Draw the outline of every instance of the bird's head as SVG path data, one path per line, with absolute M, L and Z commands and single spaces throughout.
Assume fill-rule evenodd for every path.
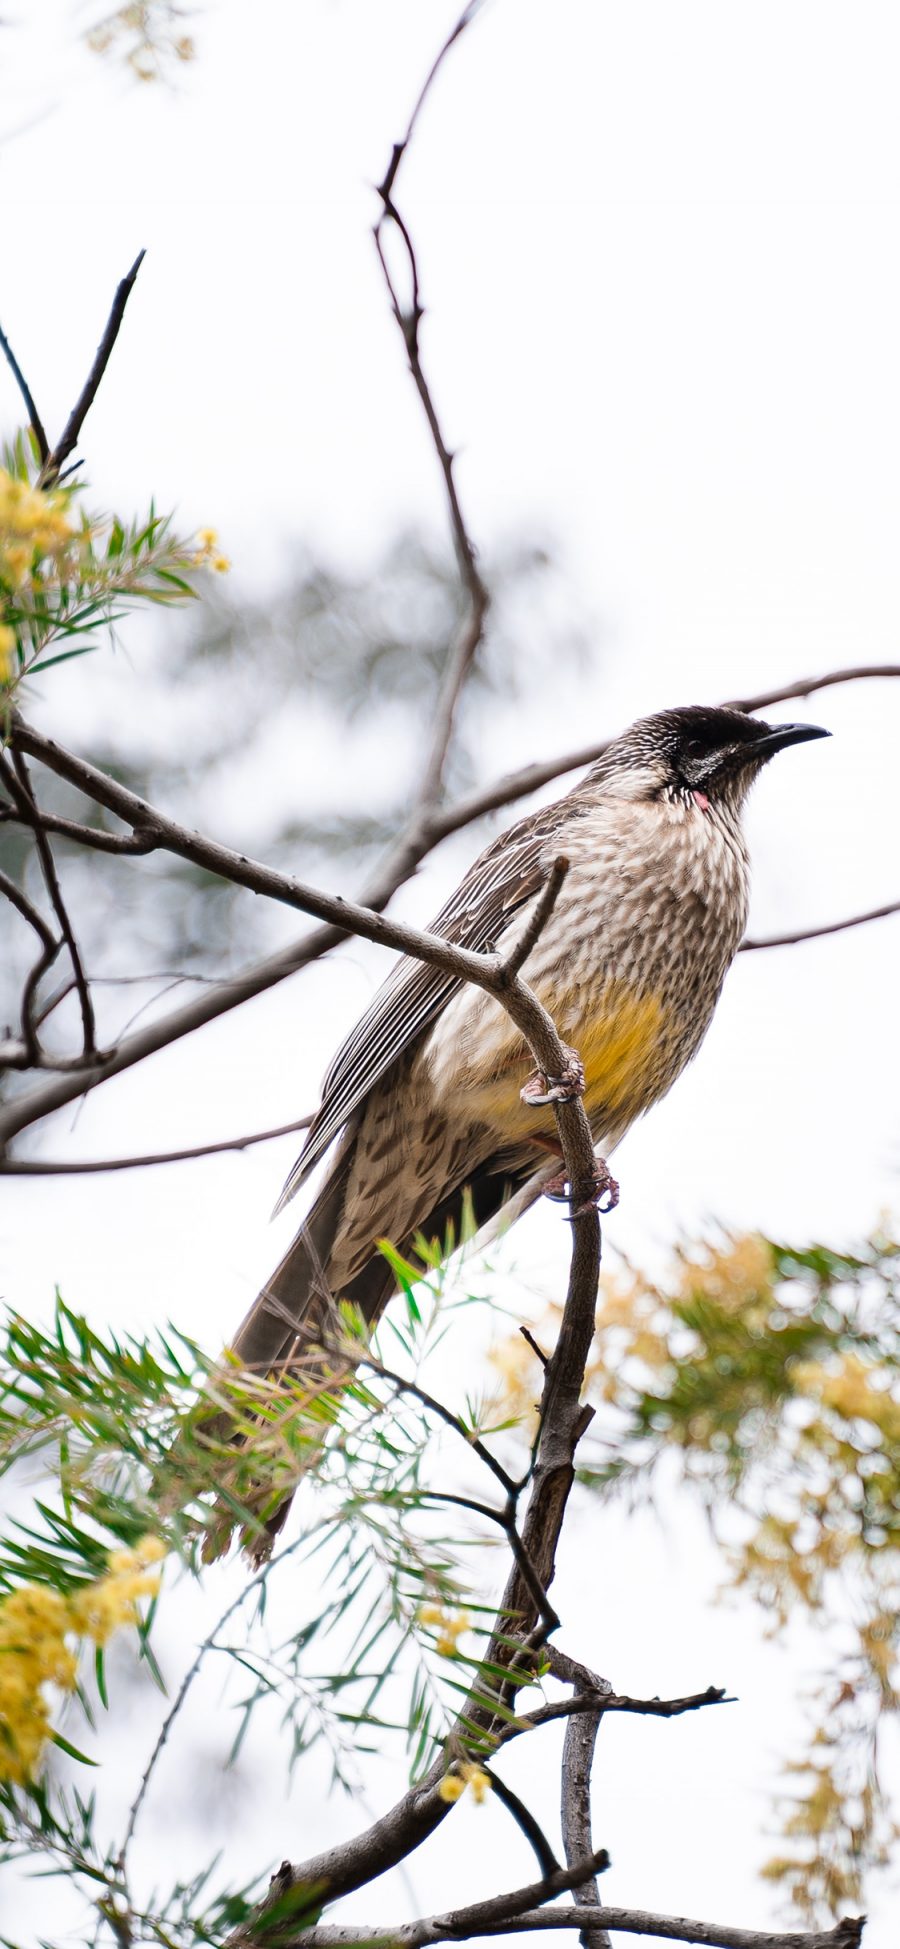
M 804 724 L 773 725 L 737 710 L 693 706 L 665 711 L 641 720 L 612 742 L 591 774 L 607 786 L 616 785 L 626 797 L 692 803 L 701 807 L 718 806 L 738 813 L 748 790 L 764 764 L 777 752 L 797 743 L 831 735 L 821 727 Z

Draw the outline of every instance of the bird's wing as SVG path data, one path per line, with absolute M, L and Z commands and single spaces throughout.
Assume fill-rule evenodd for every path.
M 400 960 L 334 1058 L 323 1084 L 322 1100 L 309 1131 L 303 1152 L 287 1181 L 276 1209 L 280 1210 L 296 1192 L 347 1121 L 387 1070 L 415 1043 L 461 983 L 438 968 L 405 956 Z M 540 809 L 500 835 L 474 863 L 428 930 L 473 951 L 483 951 L 500 936 L 513 913 L 541 889 L 553 854 L 553 839 L 558 823 L 558 804 Z

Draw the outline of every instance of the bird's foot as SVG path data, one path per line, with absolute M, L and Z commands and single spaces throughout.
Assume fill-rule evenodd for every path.
M 534 1108 L 553 1104 L 573 1101 L 582 1096 L 585 1089 L 585 1074 L 583 1065 L 576 1051 L 563 1044 L 566 1062 L 560 1077 L 549 1077 L 539 1070 L 533 1071 L 520 1091 L 520 1097 L 523 1103 Z
M 598 1158 L 594 1162 L 593 1185 L 590 1197 L 569 1212 L 570 1219 L 581 1217 L 595 1207 L 601 1215 L 609 1215 L 619 1204 L 620 1188 L 618 1181 L 614 1179 L 605 1160 Z M 571 1202 L 571 1193 L 569 1180 L 564 1166 L 543 1185 L 543 1195 L 555 1202 Z

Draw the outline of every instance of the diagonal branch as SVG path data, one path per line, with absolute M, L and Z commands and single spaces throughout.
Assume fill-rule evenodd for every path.
M 745 938 L 739 951 L 752 951 L 789 946 L 835 934 L 888 917 L 900 912 L 900 900 L 880 907 L 830 923 L 779 935 L 757 938 Z
M 32 830 L 47 892 L 57 918 L 60 934 L 68 949 L 81 1012 L 84 1058 L 96 1055 L 96 1027 L 92 1000 L 78 945 L 65 903 L 52 851 L 33 792 L 24 753 L 14 746 L 10 765 L 0 753 L 0 766 L 6 787 L 18 806 L 23 819 Z
M 474 791 L 451 807 L 434 815 L 430 827 L 430 840 L 432 845 L 485 815 L 530 795 L 569 772 L 581 769 L 597 761 L 609 747 L 611 739 L 603 738 L 559 756 L 523 767 L 485 788 Z M 900 664 L 875 664 L 846 667 L 807 678 L 744 698 L 723 700 L 722 708 L 738 709 L 748 713 L 767 708 L 772 704 L 802 698 L 827 688 L 862 680 L 900 678 Z
M 99 1160 L 56 1160 L 0 1158 L 0 1176 L 60 1176 L 97 1174 L 177 1163 L 227 1152 L 241 1152 L 251 1147 L 308 1129 L 313 1116 L 307 1115 L 287 1124 L 272 1128 L 206 1144 L 171 1151 Z M 0 891 L 7 891 L 6 876 L 0 873 Z
M 5 332 L 0 326 L 0 346 L 5 356 L 24 402 L 42 466 L 46 465 L 49 455 L 49 445 L 44 427 L 28 383 L 16 358 Z
M 40 815 L 44 830 L 57 834 L 87 848 L 117 855 L 145 855 L 154 850 L 155 843 L 151 835 L 110 833 L 42 810 Z M 23 814 L 12 807 L 0 806 L 0 823 L 29 824 Z
M 866 1917 L 846 1917 L 830 1929 L 809 1932 L 761 1931 L 638 1910 L 596 1906 L 585 1911 L 576 1906 L 519 1907 L 522 1890 L 410 1923 L 384 1927 L 328 1925 L 291 1930 L 285 1919 L 276 1937 L 281 1949 L 358 1949 L 362 1942 L 374 1949 L 429 1949 L 441 1942 L 548 1929 L 580 1929 L 584 1921 L 591 1932 L 609 1930 L 678 1942 L 705 1945 L 707 1949 L 859 1949 Z M 241 1930 L 228 1939 L 224 1949 L 249 1949 L 256 1939 L 251 1931 Z M 590 1862 L 583 1862 L 579 1873 L 591 1872 Z
M 329 952 L 345 937 L 339 929 L 325 926 L 306 935 L 122 1040 L 115 1050 L 75 1076 L 61 1076 L 21 1097 L 16 1114 L 0 1113 L 0 1144 L 96 1087 L 280 983 Z M 592 761 L 606 748 L 606 741 L 544 764 L 527 767 L 445 810 L 431 814 L 415 843 L 399 845 L 378 870 L 362 896 L 364 904 L 375 911 L 385 906 L 398 888 L 438 841 L 486 814 L 531 793 L 562 774 Z M 900 665 L 870 665 L 844 668 L 738 701 L 746 707 L 761 708 L 770 703 L 834 685 L 865 679 L 900 677 Z M 153 833 L 138 826 L 135 830 L 136 845 L 124 841 L 123 850 L 152 851 L 158 843 Z M 881 908 L 842 925 L 855 925 L 882 917 Z M 759 946 L 780 945 L 781 940 L 760 942 Z
M 478 1927 L 471 1929 L 467 1926 L 473 1917 L 486 1923 L 527 1912 L 537 1903 L 548 1901 L 553 1894 L 571 1889 L 577 1879 L 608 1866 L 608 1859 L 604 1853 L 584 1860 L 573 1869 L 556 1868 L 539 1881 L 458 1911 L 457 1920 L 466 1923 L 458 1929 L 461 1935 L 481 1932 Z M 304 1943 L 333 1933 L 344 1941 L 358 1943 L 372 1939 L 390 1941 L 394 1932 L 366 1929 L 363 1937 L 353 1930 L 299 1929 L 295 1934 L 285 1927 L 287 1908 L 285 1897 L 289 1896 L 294 1884 L 288 1879 L 289 1864 L 285 1863 L 272 1879 L 269 1902 L 280 1909 L 277 1941 L 287 1949 L 291 1943 Z M 259 1939 L 255 1917 L 225 1940 L 224 1949 L 243 1949 Z M 430 1921 L 408 1924 L 398 1932 L 400 1939 L 423 1944 L 430 1940 Z M 316 1890 L 317 1898 L 321 1897 L 321 1890 Z
M 44 460 L 38 484 L 45 488 L 53 486 L 58 479 L 62 466 L 76 445 L 85 419 L 95 398 L 106 369 L 123 320 L 125 309 L 145 254 L 142 249 L 127 274 L 118 285 L 106 325 L 86 381 L 57 443 Z

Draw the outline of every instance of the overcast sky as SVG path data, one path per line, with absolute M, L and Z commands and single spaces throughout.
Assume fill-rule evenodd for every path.
M 420 250 L 426 356 L 472 532 L 484 548 L 526 527 L 553 536 L 580 610 L 594 620 L 598 655 L 586 670 L 558 670 L 551 637 L 533 701 L 495 750 L 487 727 L 480 757 L 488 774 L 615 730 L 648 708 L 738 695 L 846 663 L 900 660 L 900 250 L 899 14 L 893 3 L 636 1 L 494 0 L 446 62 L 409 158 L 401 197 Z M 4 241 L 0 312 L 53 434 L 78 391 L 117 282 L 142 245 L 149 252 L 83 445 L 96 502 L 126 513 L 153 495 L 189 526 L 215 524 L 233 561 L 235 590 L 264 591 L 307 544 L 355 568 L 411 521 L 444 532 L 441 486 L 372 249 L 373 191 L 454 8 L 424 0 L 221 0 L 191 20 L 199 55 L 172 92 L 136 85 L 77 45 L 87 9 L 35 0 L 23 24 L 5 29 L 0 122 Z M 898 1153 L 897 920 L 796 949 L 740 958 L 696 1065 L 617 1155 L 624 1195 L 608 1243 L 655 1264 L 673 1238 L 717 1220 L 792 1237 L 852 1241 L 895 1205 Z M 762 1926 L 773 1921 L 772 1895 L 755 1880 L 766 1799 L 800 1667 L 759 1640 L 753 1615 L 699 1609 L 716 1573 L 699 1525 L 683 1510 L 674 1531 L 583 1511 L 560 1575 L 562 1602 L 580 1615 L 581 1651 L 631 1692 L 728 1682 L 746 1702 L 712 1725 L 604 1733 L 616 1770 L 611 1852 L 626 1867 L 607 1898 Z M 172 1318 L 211 1345 L 234 1324 L 291 1233 L 266 1221 L 293 1154 L 291 1142 L 175 1171 L 5 1185 L 0 1240 L 7 1289 L 23 1308 L 45 1309 L 57 1281 L 74 1307 L 142 1326 Z M 358 947 L 107 1087 L 46 1131 L 47 1151 L 71 1157 L 179 1145 L 285 1121 L 310 1107 L 333 1046 L 365 1003 L 384 962 Z M 834 737 L 780 757 L 760 783 L 750 811 L 754 933 L 811 925 L 898 897 L 896 768 L 900 686 L 868 683 L 780 711 L 829 725 Z M 457 1816 L 435 1850 L 452 1893 L 484 1892 L 502 1816 L 464 1811 L 467 1887 L 461 1888 Z M 546 1208 L 515 1239 L 534 1280 L 561 1289 L 568 1236 Z M 91 691 L 77 662 L 31 708 L 47 728 L 91 727 Z M 472 853 L 468 834 L 402 895 L 396 910 L 426 920 Z M 246 1836 L 246 1867 L 302 1849 L 292 1820 Z M 129 709 L 126 659 L 97 679 L 105 711 Z M 874 1900 L 867 1949 L 889 1949 L 887 1894 Z M 359 1813 L 306 1811 L 314 1841 Z M 0 422 L 10 429 L 20 416 L 12 381 L 0 373 Z M 435 1880 L 417 1866 L 425 1906 L 439 1906 Z M 348 1912 L 376 1916 L 369 1896 Z

